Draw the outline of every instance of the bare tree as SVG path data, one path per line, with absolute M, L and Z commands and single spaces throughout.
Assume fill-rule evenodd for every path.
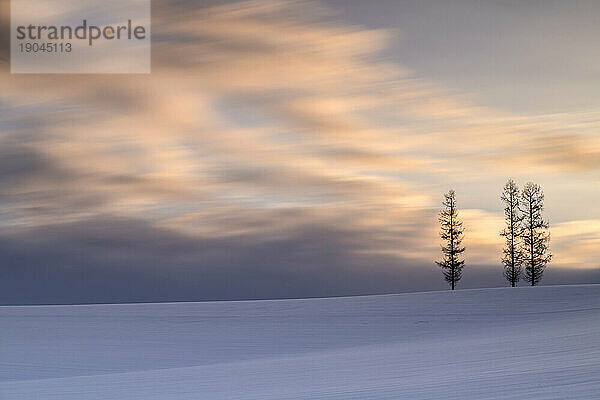
M 465 261 L 460 258 L 465 249 L 461 244 L 464 231 L 462 223 L 459 219 L 457 210 L 454 190 L 451 190 L 445 194 L 443 204 L 444 208 L 439 215 L 439 221 L 441 226 L 440 233 L 440 237 L 446 243 L 441 246 L 443 257 L 442 261 L 436 261 L 437 265 L 442 268 L 443 275 L 446 281 L 451 285 L 451 289 L 454 290 L 457 283 L 461 278 Z
M 548 245 L 550 240 L 550 236 L 548 231 L 549 223 L 542 218 L 544 195 L 540 186 L 529 181 L 524 187 L 521 196 L 519 207 L 523 215 L 523 223 L 522 248 L 525 255 L 524 263 L 525 267 L 525 279 L 534 287 L 542 278 L 543 273 L 552 256 L 549 251 Z
M 505 206 L 504 210 L 506 226 L 499 234 L 505 238 L 505 246 L 503 250 L 502 261 L 504 268 L 504 276 L 510 283 L 512 287 L 515 287 L 517 282 L 521 279 L 522 267 L 524 253 L 521 244 L 522 227 L 523 217 L 519 209 L 519 189 L 515 182 L 510 178 L 505 185 L 501 197 L 501 199 Z

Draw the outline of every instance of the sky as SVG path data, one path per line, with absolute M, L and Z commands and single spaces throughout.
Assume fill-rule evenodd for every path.
M 598 204 L 600 159 L 600 93 L 597 76 L 599 70 L 600 4 L 593 1 L 380 1 L 153 1 L 152 6 L 152 73 L 135 75 L 18 75 L 9 73 L 9 1 L 1 0 L 0 17 L 0 304 L 33 304 L 250 299 L 351 295 L 447 289 L 435 260 L 440 258 L 437 218 L 444 192 L 454 188 L 465 228 L 466 266 L 459 288 L 504 286 L 501 257 L 503 217 L 499 194 L 509 176 L 521 186 L 530 180 L 542 185 L 554 257 L 541 284 L 599 283 L 600 211 Z

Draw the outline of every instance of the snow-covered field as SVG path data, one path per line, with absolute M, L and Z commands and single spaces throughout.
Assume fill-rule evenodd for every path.
M 600 399 L 600 285 L 579 286 L 488 289 L 345 298 L 267 301 L 118 305 L 0 307 L 0 398 L 4 400 L 169 399 L 345 399 Z

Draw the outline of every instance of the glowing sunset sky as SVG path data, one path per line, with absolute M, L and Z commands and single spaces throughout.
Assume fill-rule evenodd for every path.
M 317 2 L 248 1 L 223 4 L 213 1 L 157 1 L 152 4 L 152 73 L 148 75 L 10 75 L 8 63 L 8 2 L 1 2 L 2 46 L 0 93 L 0 303 L 184 300 L 318 296 L 392 292 L 447 288 L 433 260 L 440 258 L 436 216 L 445 190 L 454 188 L 466 229 L 467 264 L 459 287 L 504 286 L 500 261 L 503 217 L 499 194 L 509 176 L 522 185 L 531 179 L 544 188 L 554 256 L 542 284 L 599 282 L 600 224 L 600 95 L 598 75 L 600 68 L 600 4 L 596 1 L 414 1 L 331 1 Z

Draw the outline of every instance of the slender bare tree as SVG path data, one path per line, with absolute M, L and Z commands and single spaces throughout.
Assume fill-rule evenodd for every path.
M 501 197 L 501 199 L 505 206 L 504 210 L 506 225 L 504 229 L 499 234 L 505 238 L 505 246 L 503 250 L 502 261 L 504 268 L 504 275 L 513 288 L 521 278 L 524 253 L 521 244 L 522 228 L 523 216 L 519 209 L 519 188 L 513 180 L 509 179 L 505 185 Z
M 446 281 L 451 285 L 451 289 L 454 290 L 457 283 L 461 278 L 465 261 L 461 258 L 461 254 L 465 251 L 465 247 L 461 246 L 464 231 L 461 220 L 459 220 L 454 189 L 445 194 L 443 204 L 444 208 L 439 214 L 439 221 L 441 226 L 440 233 L 440 237 L 445 243 L 440 247 L 443 255 L 442 261 L 436 261 L 437 265 L 442 268 L 443 275 Z
M 522 249 L 525 254 L 524 260 L 525 270 L 525 279 L 534 287 L 542 278 L 544 270 L 552 258 L 548 246 L 550 240 L 549 227 L 548 222 L 544 220 L 542 216 L 544 195 L 540 186 L 534 183 L 530 182 L 523 187 L 519 207 L 523 215 Z

